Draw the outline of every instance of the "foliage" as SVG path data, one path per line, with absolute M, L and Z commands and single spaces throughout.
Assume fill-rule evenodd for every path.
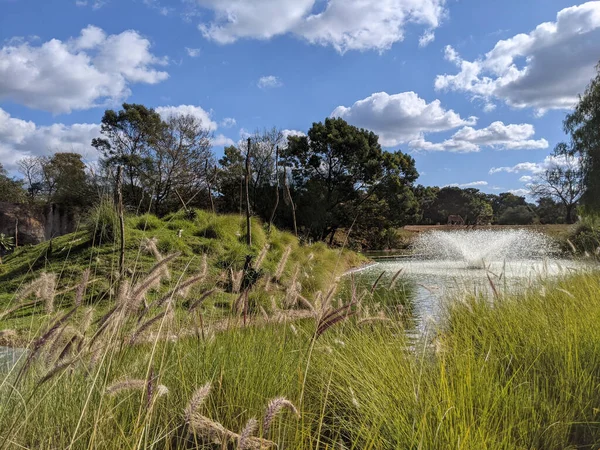
M 564 123 L 565 131 L 570 134 L 573 142 L 573 151 L 579 154 L 583 163 L 583 172 L 585 188 L 585 192 L 582 199 L 585 205 L 592 211 L 596 212 L 600 211 L 600 62 L 597 68 L 597 75 L 591 80 L 572 113 L 567 114 Z
M 90 240 L 97 245 L 110 244 L 114 244 L 120 234 L 119 217 L 114 202 L 109 197 L 103 197 L 98 204 L 91 209 L 85 221 L 85 227 L 90 237 Z
M 583 161 L 579 153 L 565 143 L 561 143 L 556 146 L 552 155 L 553 159 L 553 163 L 538 179 L 531 188 L 533 195 L 538 198 L 549 197 L 555 199 L 563 204 L 565 211 L 565 223 L 572 223 L 575 221 L 574 214 L 575 208 L 584 193 L 584 182 Z
M 503 225 L 529 225 L 533 223 L 536 217 L 534 213 L 528 206 L 524 205 L 518 205 L 520 206 L 510 207 L 506 208 L 502 214 L 498 219 L 498 224 Z
M 25 191 L 23 188 L 23 183 L 17 180 L 8 177 L 7 172 L 3 166 L 0 162 L 0 201 L 7 202 L 12 202 L 17 203 L 25 199 Z

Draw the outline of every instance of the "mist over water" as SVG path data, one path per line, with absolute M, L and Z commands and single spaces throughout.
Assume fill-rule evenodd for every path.
M 418 258 L 457 262 L 464 262 L 467 268 L 485 268 L 490 263 L 500 261 L 523 260 L 531 260 L 547 258 L 557 254 L 557 247 L 550 237 L 540 233 L 522 229 L 515 230 L 483 230 L 435 231 L 423 234 L 418 237 L 413 247 L 414 253 Z

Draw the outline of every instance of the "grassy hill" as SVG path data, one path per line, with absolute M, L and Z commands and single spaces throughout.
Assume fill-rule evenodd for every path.
M 168 273 L 148 292 L 148 302 L 163 295 L 188 278 L 204 271 L 207 275 L 186 293 L 186 301 L 190 301 L 211 287 L 216 291 L 207 302 L 215 313 L 229 311 L 232 303 L 239 297 L 241 274 L 247 255 L 251 255 L 258 270 L 259 283 L 265 284 L 262 289 L 253 289 L 250 295 L 251 304 L 269 310 L 274 302 L 281 302 L 292 282 L 302 296 L 311 297 L 317 291 L 326 289 L 333 280 L 350 268 L 364 263 L 364 259 L 351 251 L 329 249 L 325 244 L 301 245 L 295 235 L 272 228 L 268 233 L 265 224 L 253 219 L 251 249 L 246 245 L 245 218 L 235 215 L 217 215 L 203 211 L 195 211 L 192 218 L 182 211 L 160 219 L 150 214 L 126 218 L 125 232 L 126 252 L 125 256 L 126 278 L 133 285 L 142 281 L 160 260 L 170 255 L 177 255 L 167 264 Z M 109 209 L 101 205 L 86 223 L 82 223 L 78 231 L 35 246 L 21 247 L 5 258 L 0 268 L 0 310 L 6 311 L 21 304 L 36 303 L 4 317 L 4 327 L 30 332 L 32 317 L 41 317 L 47 311 L 72 306 L 77 294 L 77 288 L 86 272 L 88 280 L 83 301 L 84 305 L 94 305 L 99 312 L 106 310 L 116 298 L 119 253 L 117 240 L 114 236 L 118 227 Z M 53 306 L 49 307 L 40 286 L 48 283 L 39 279 L 47 277 L 54 290 Z

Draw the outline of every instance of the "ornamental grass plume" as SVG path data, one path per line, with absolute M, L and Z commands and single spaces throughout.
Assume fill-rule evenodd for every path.
M 301 418 L 299 412 L 292 402 L 291 402 L 284 397 L 279 397 L 270 401 L 266 409 L 263 424 L 263 435 L 267 436 L 271 425 L 276 416 L 285 408 L 289 409 L 297 418 Z
M 206 400 L 211 390 L 212 385 L 209 381 L 206 384 L 196 390 L 192 396 L 184 411 L 185 420 L 187 424 L 191 424 L 195 416 L 199 415 L 199 410 Z
M 286 266 L 290 255 L 291 255 L 292 250 L 291 246 L 288 245 L 284 251 L 275 271 L 274 280 L 279 281 L 281 277 L 282 276 Z
M 258 428 L 258 421 L 254 418 L 250 418 L 241 432 L 238 439 L 238 450 L 244 450 L 248 448 L 249 441 L 251 437 L 255 434 Z

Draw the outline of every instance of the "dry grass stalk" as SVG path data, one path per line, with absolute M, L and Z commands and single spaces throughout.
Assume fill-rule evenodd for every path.
M 88 268 L 86 269 L 85 269 L 82 275 L 82 280 L 78 287 L 77 288 L 75 299 L 75 304 L 76 306 L 80 306 L 82 304 L 85 294 L 90 275 L 90 269 Z
M 373 284 L 370 291 L 372 295 L 376 289 L 380 281 L 384 275 L 385 275 L 386 271 L 383 271 L 378 277 Z
M 356 304 L 351 302 L 341 307 L 329 312 L 321 317 L 317 324 L 317 329 L 315 334 L 315 338 L 317 338 L 334 325 L 344 320 L 348 317 L 353 314 L 352 308 Z
M 258 428 L 258 421 L 254 418 L 250 418 L 241 432 L 238 439 L 238 450 L 244 450 L 248 448 L 248 442 L 250 438 L 255 434 Z
M 287 246 L 283 253 L 281 258 L 277 266 L 274 278 L 277 281 L 279 281 L 285 269 L 288 260 L 292 250 L 291 246 Z
M 294 307 L 298 301 L 298 296 L 301 290 L 300 284 L 297 280 L 300 269 L 297 265 L 295 269 L 289 286 L 286 290 L 286 294 L 284 298 L 283 307 L 287 309 Z
M 203 292 L 199 298 L 189 305 L 191 306 L 188 307 L 188 311 L 191 312 L 193 311 L 200 306 L 201 306 L 204 301 L 214 293 L 218 290 L 214 288 L 207 291 Z
M 106 388 L 105 394 L 112 396 L 116 395 L 124 391 L 131 390 L 148 390 L 148 380 L 140 379 L 129 379 L 127 378 L 120 381 L 115 382 Z M 157 385 L 153 395 L 156 398 L 160 397 L 164 395 L 168 394 L 169 390 L 166 386 L 162 385 Z
M 160 313 L 145 322 L 136 329 L 133 333 L 129 341 L 129 344 L 134 344 L 141 335 L 153 325 L 162 319 L 173 313 L 171 309 Z
M 179 284 L 158 300 L 157 300 L 155 306 L 160 307 L 166 302 L 171 303 L 174 296 L 181 296 L 186 297 L 188 289 L 194 285 L 199 283 L 203 281 L 205 277 L 205 274 L 199 274 L 201 275 L 191 277 L 184 281 L 183 283 Z
M 283 397 L 279 397 L 270 401 L 265 412 L 265 415 L 263 423 L 263 435 L 267 436 L 271 425 L 276 416 L 285 408 L 289 409 L 297 418 L 300 418 L 300 415 L 296 407 L 290 401 Z
M 230 277 L 231 289 L 232 293 L 238 293 L 240 292 L 243 280 L 243 276 L 244 274 L 243 270 L 239 271 L 234 271 L 230 268 Z
M 254 266 L 256 270 L 259 270 L 261 267 L 268 254 L 268 252 L 270 248 L 270 244 L 266 243 L 265 244 L 261 250 L 257 258 Z
M 75 357 L 62 363 L 56 365 L 38 382 L 38 386 L 43 384 L 62 372 L 71 367 L 77 362 L 79 361 L 79 357 Z
M 390 290 L 394 289 L 395 286 L 397 281 L 404 270 L 404 268 L 400 268 L 392 278 L 388 289 Z
M 185 419 L 187 424 L 191 424 L 194 418 L 199 415 L 199 410 L 206 400 L 210 392 L 212 384 L 208 381 L 206 384 L 196 390 L 193 395 L 185 409 L 184 412 Z

